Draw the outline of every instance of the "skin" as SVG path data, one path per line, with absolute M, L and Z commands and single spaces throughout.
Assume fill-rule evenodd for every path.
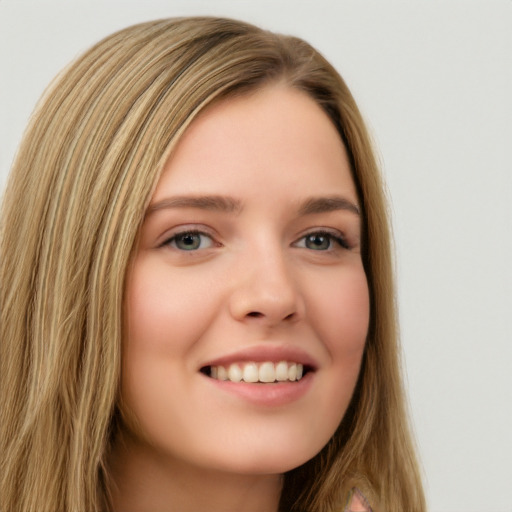
M 127 280 L 121 395 L 126 424 L 114 447 L 112 461 L 114 509 L 118 511 L 276 511 L 283 473 L 311 459 L 328 441 L 340 423 L 352 395 L 360 367 L 369 322 L 369 295 L 360 253 L 360 220 L 357 197 L 345 149 L 331 121 L 315 102 L 304 93 L 276 83 L 247 96 L 224 100 L 207 108 L 188 128 L 166 165 L 151 201 Z M 305 392 L 281 405 L 257 403 L 227 391 L 198 370 L 210 361 L 246 349 L 266 350 L 271 347 L 299 349 L 314 361 L 314 372 L 309 374 Z M 314 211 L 304 212 L 307 200 L 337 196 L 333 210 L 325 211 L 325 200 Z M 190 205 L 178 198 L 221 196 L 229 200 Z M 176 235 L 188 230 L 203 232 L 185 239 Z M 183 250 L 184 242 L 197 241 L 197 249 Z M 305 236 L 318 233 L 313 242 Z

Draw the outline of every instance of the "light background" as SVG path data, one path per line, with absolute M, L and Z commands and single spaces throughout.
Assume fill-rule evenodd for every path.
M 2 187 L 28 117 L 44 87 L 63 66 L 103 36 L 131 24 L 160 17 L 211 14 L 240 18 L 274 30 L 301 36 L 313 44 L 337 67 L 351 88 L 367 120 L 378 147 L 391 197 L 395 230 L 402 339 L 411 409 L 423 467 L 431 512 L 512 512 L 512 257 L 512 163 L 512 1 L 482 1 L 252 0 L 73 0 L 0 0 L 0 187 Z

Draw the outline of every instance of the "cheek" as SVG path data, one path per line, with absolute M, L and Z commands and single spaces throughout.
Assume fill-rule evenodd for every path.
M 202 299 L 196 291 L 199 284 L 189 278 L 180 280 L 163 265 L 149 256 L 139 255 L 135 266 L 129 274 L 125 293 L 124 330 L 121 389 L 122 401 L 120 405 L 128 428 L 140 438 L 165 439 L 168 433 L 164 430 L 178 421 L 176 411 L 186 411 L 188 406 L 186 398 L 191 376 L 196 376 L 189 356 L 204 329 L 205 322 L 198 322 Z
M 202 324 L 197 322 L 198 318 L 204 318 L 207 314 L 203 294 L 198 294 L 196 290 L 201 289 L 201 282 L 194 282 L 201 279 L 188 278 L 180 279 L 169 275 L 169 270 L 160 264 L 155 264 L 149 259 L 140 258 L 136 267 L 130 274 L 126 292 L 125 327 L 126 338 L 125 351 L 142 350 L 148 353 L 157 353 L 168 356 L 186 351 L 196 338 L 200 336 Z
M 326 351 L 327 360 L 324 371 L 320 371 L 317 376 L 319 393 L 315 398 L 318 413 L 311 416 L 309 430 L 316 433 L 323 444 L 327 443 L 338 427 L 344 416 L 353 394 L 359 374 L 369 325 L 369 292 L 366 278 L 363 268 L 358 266 L 347 269 L 342 269 L 308 282 L 315 284 L 310 286 L 308 296 L 309 321 Z
M 337 275 L 331 275 L 329 279 L 317 280 L 316 284 L 310 295 L 311 321 L 328 354 L 330 361 L 329 384 L 326 384 L 330 398 L 340 411 L 344 411 L 350 399 L 358 377 L 368 331 L 370 306 L 368 284 L 362 265 L 342 271 Z
M 313 322 L 315 322 L 317 331 L 321 333 L 321 337 L 334 362 L 347 362 L 352 358 L 360 359 L 364 348 L 369 324 L 369 294 L 366 276 L 361 265 L 348 272 L 342 272 L 340 276 L 335 276 L 318 282 L 311 297 L 311 308 L 313 312 Z
M 156 262 L 149 256 L 139 255 L 135 266 L 129 274 L 125 293 L 124 330 L 122 361 L 122 395 L 125 408 L 132 411 L 139 419 L 144 418 L 148 421 L 154 416 L 164 412 L 161 401 L 165 390 L 177 389 L 191 373 L 190 361 L 187 357 L 203 329 L 203 324 L 197 321 L 200 298 L 194 293 L 186 291 L 194 289 L 195 283 L 183 283 L 169 276 L 169 272 L 162 263 Z

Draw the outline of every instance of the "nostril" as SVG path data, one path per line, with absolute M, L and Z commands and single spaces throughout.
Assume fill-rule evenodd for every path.
M 247 316 L 249 316 L 255 318 L 259 318 L 263 317 L 263 314 L 259 312 L 253 311 L 254 312 L 249 312 Z

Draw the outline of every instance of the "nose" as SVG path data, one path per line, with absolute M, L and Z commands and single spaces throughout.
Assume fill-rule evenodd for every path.
M 304 317 L 305 305 L 296 275 L 284 256 L 276 251 L 272 253 L 258 254 L 248 254 L 240 264 L 234 280 L 233 290 L 230 301 L 230 313 L 236 320 L 246 322 L 254 322 L 267 327 L 275 326 L 281 323 L 294 323 Z

